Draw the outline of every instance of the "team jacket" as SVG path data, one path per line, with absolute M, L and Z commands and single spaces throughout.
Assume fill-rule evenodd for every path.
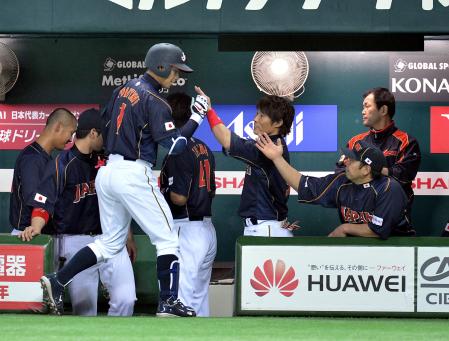
M 160 178 L 161 184 L 161 190 L 164 195 L 166 200 L 169 205 L 174 219 L 190 218 L 190 220 L 200 220 L 204 217 L 210 217 L 212 200 L 215 194 L 216 187 L 215 180 L 215 160 L 212 152 L 206 144 L 200 140 L 192 137 L 188 141 L 187 147 L 181 154 L 177 155 L 166 156 L 164 160 Z M 172 203 L 170 196 L 170 191 L 184 196 L 188 198 L 186 206 L 178 206 Z
M 381 131 L 377 131 L 372 129 L 364 133 L 357 135 L 350 139 L 347 146 L 351 149 L 357 141 L 363 140 L 378 147 L 383 153 L 387 161 L 387 165 L 389 170 L 389 175 L 398 181 L 402 186 L 410 201 L 412 201 L 413 197 L 412 182 L 418 171 L 421 160 L 421 152 L 417 140 L 405 132 L 400 130 L 396 127 L 393 121 L 391 124 Z
M 9 219 L 12 227 L 18 230 L 22 230 L 31 225 L 31 215 L 33 207 L 26 205 L 33 197 L 42 178 L 46 165 L 52 158 L 36 141 L 23 149 L 20 153 L 16 161 L 14 171 L 12 187 L 10 198 L 10 204 Z M 53 232 L 48 225 L 43 229 L 42 233 L 49 234 Z
M 157 156 L 158 143 L 169 149 L 173 143 L 173 139 L 181 135 L 175 128 L 171 114 L 171 109 L 168 103 L 159 94 L 160 85 L 151 77 L 146 72 L 142 77 L 131 80 L 123 86 L 115 90 L 110 101 L 102 112 L 102 118 L 107 127 L 104 144 L 107 153 L 121 155 L 128 160 L 142 159 L 155 165 Z
M 407 198 L 399 183 L 394 178 L 382 176 L 367 183 L 358 185 L 353 183 L 347 179 L 345 173 L 341 173 L 331 174 L 325 177 L 319 178 L 308 176 L 302 176 L 298 188 L 298 201 L 301 203 L 316 204 L 325 207 L 333 207 L 337 208 L 341 223 L 362 224 L 368 224 L 369 228 L 383 239 L 387 239 L 391 235 L 414 235 L 415 233 L 411 227 L 405 215 L 407 202 Z
M 97 172 L 96 164 L 98 163 L 98 157 L 94 154 L 82 154 L 75 145 L 69 150 L 62 151 L 53 161 L 48 163 L 41 181 L 35 194 L 29 202 L 30 206 L 46 210 L 53 217 L 53 223 L 56 234 L 101 234 L 101 230 L 97 197 L 95 187 L 95 179 Z
M 287 218 L 288 210 L 287 204 L 290 188 L 280 175 L 272 161 L 267 158 L 259 151 L 255 145 L 255 141 L 241 138 L 232 132 L 230 149 L 225 153 L 235 158 L 244 161 L 247 165 L 243 188 L 240 202 L 239 215 L 244 218 L 254 218 L 260 220 L 274 220 L 281 221 Z M 290 162 L 288 150 L 285 141 L 280 135 L 269 136 L 274 142 L 281 138 L 283 149 L 283 156 L 286 161 Z

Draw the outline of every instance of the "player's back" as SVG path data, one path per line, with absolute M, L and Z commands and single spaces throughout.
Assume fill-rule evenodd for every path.
M 180 219 L 188 217 L 192 220 L 198 219 L 199 220 L 206 216 L 211 216 L 211 203 L 216 191 L 215 176 L 215 161 L 213 153 L 205 143 L 198 139 L 193 137 L 188 140 L 186 149 L 179 155 L 166 157 L 161 172 L 161 189 L 164 194 L 172 212 L 174 219 Z M 170 191 L 180 194 L 188 198 L 186 205 L 180 206 L 173 204 L 170 197 Z
M 122 87 L 116 90 L 109 106 L 109 112 L 105 114 L 111 119 L 108 128 L 105 147 L 109 154 L 118 154 L 123 156 L 127 160 L 131 160 L 142 159 L 153 164 L 155 163 L 157 154 L 157 143 L 165 132 L 175 127 L 165 127 L 164 123 L 160 122 L 167 112 L 171 112 L 169 105 L 158 93 L 160 86 L 155 80 L 145 73 L 141 78 L 132 79 Z

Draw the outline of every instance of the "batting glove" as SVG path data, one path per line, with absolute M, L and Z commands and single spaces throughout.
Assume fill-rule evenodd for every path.
M 201 119 L 205 117 L 208 111 L 208 102 L 206 97 L 197 94 L 196 98 L 192 98 L 192 102 L 190 107 L 192 115 L 193 114 L 197 114 L 201 116 Z

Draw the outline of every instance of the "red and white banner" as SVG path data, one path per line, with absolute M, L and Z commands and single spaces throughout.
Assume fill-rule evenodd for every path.
M 449 172 L 419 172 L 412 185 L 415 195 L 442 196 L 449 196 Z M 217 195 L 240 195 L 243 187 L 245 172 L 241 171 L 215 171 L 216 177 Z M 0 169 L 0 192 L 10 192 L 13 175 L 13 169 Z M 305 171 L 303 174 L 317 177 L 324 176 L 332 172 Z M 154 171 L 155 175 L 159 177 L 160 171 Z M 290 193 L 292 195 L 298 194 L 292 189 Z
M 21 105 L 0 105 L 0 150 L 20 150 L 37 139 L 44 128 L 47 118 L 52 111 L 57 108 L 63 107 L 69 110 L 78 118 L 80 113 L 85 110 L 91 108 L 99 108 L 99 104 L 23 104 Z
M 43 295 L 39 280 L 44 272 L 44 247 L 35 245 L 0 245 L 0 310 L 38 310 L 42 308 Z
M 430 116 L 431 114 L 430 123 L 430 149 L 431 153 L 449 153 L 449 106 L 432 106 L 430 110 Z

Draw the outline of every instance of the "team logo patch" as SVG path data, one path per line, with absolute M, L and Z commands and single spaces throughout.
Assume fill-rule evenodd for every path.
M 378 217 L 374 215 L 372 216 L 372 220 L 371 222 L 376 225 L 381 226 L 383 225 L 383 218 Z
M 364 184 L 363 185 L 364 188 L 369 188 L 370 186 L 370 184 L 368 183 L 366 183 Z
M 174 123 L 170 121 L 171 122 L 166 122 L 165 125 L 166 132 L 167 131 L 174 129 L 175 129 Z
M 368 158 L 365 158 L 364 162 L 369 165 L 373 164 L 372 163 L 372 160 Z
M 47 197 L 42 195 L 38 193 L 37 192 L 34 198 L 35 201 L 45 204 L 45 203 L 47 199 Z
M 445 231 L 449 232 L 449 222 L 448 222 L 445 228 Z

